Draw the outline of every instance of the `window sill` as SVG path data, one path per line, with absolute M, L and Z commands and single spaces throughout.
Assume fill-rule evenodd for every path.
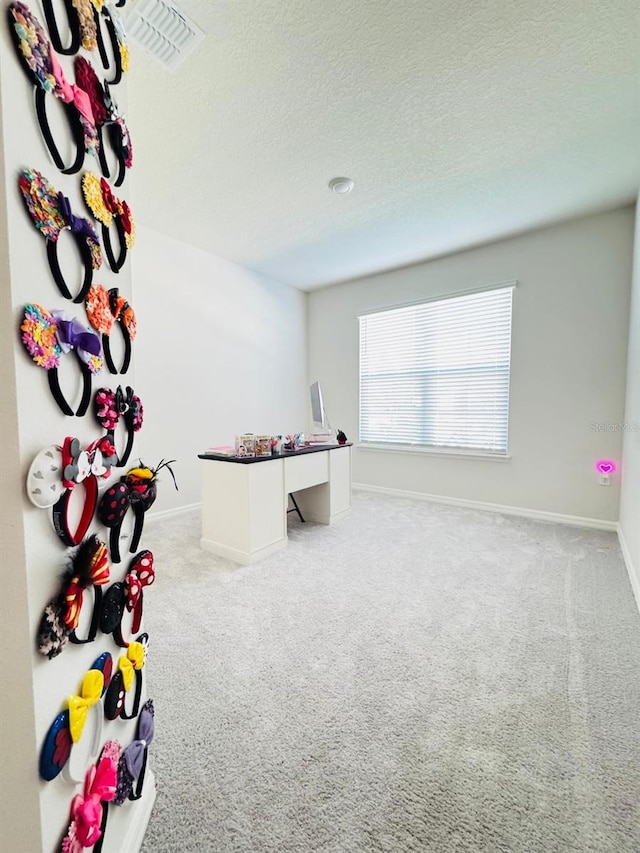
M 393 453 L 410 455 L 421 454 L 432 456 L 444 456 L 462 459 L 474 459 L 495 462 L 506 462 L 511 460 L 510 454 L 502 454 L 471 450 L 447 448 L 425 447 L 368 443 L 357 443 L 356 446 L 358 450 Z

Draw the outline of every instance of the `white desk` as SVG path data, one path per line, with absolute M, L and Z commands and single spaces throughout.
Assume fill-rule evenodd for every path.
M 208 454 L 198 455 L 202 461 L 202 548 L 243 564 L 251 563 L 286 546 L 288 495 L 293 492 L 305 520 L 333 524 L 348 513 L 351 507 L 351 445 L 305 448 L 300 451 L 253 459 L 226 458 Z

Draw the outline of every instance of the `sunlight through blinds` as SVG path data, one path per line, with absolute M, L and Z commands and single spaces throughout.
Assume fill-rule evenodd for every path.
M 360 316 L 360 441 L 382 444 L 468 449 L 507 454 L 508 435 L 511 325 L 513 285 Z

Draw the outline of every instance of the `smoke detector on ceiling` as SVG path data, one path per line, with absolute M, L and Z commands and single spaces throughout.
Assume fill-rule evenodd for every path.
M 121 13 L 128 39 L 142 48 L 172 72 L 179 67 L 205 37 L 205 33 L 191 20 L 180 11 L 177 6 L 168 0 L 139 0 L 128 3 Z

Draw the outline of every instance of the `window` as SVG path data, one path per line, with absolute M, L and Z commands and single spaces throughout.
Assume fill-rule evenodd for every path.
M 503 287 L 360 316 L 360 442 L 392 445 L 475 450 L 503 455 L 507 453 L 512 299 L 513 286 Z

